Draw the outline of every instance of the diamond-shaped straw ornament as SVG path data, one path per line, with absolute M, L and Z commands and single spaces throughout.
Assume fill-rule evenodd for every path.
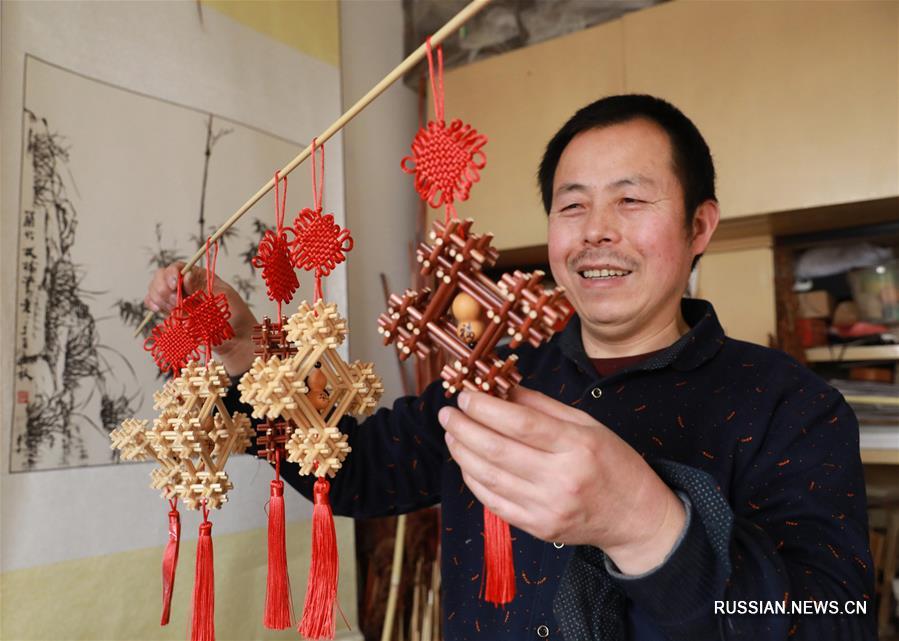
M 242 401 L 253 406 L 253 417 L 286 420 L 294 427 L 286 446 L 289 461 L 300 463 L 300 473 L 333 477 L 350 450 L 346 437 L 336 426 L 345 414 L 367 415 L 374 410 L 383 391 L 380 379 L 373 373 L 371 364 L 363 363 L 346 364 L 337 353 L 347 334 L 347 324 L 337 311 L 337 304 L 318 301 L 312 307 L 304 301 L 286 324 L 287 337 L 297 348 L 296 354 L 284 359 L 274 355 L 266 361 L 258 357 L 238 385 Z
M 231 382 L 223 366 L 211 360 L 205 367 L 193 361 L 182 369 L 181 376 L 169 380 L 154 396 L 154 406 L 160 413 L 150 426 L 146 420 L 126 419 L 111 435 L 112 447 L 121 451 L 123 458 L 130 460 L 156 459 L 160 466 L 151 472 L 151 486 L 162 491 L 164 498 L 179 497 L 189 509 L 199 509 L 205 500 L 208 508 L 217 508 L 227 501 L 227 493 L 233 486 L 224 469 L 230 454 L 245 451 L 249 444 L 252 431 L 249 419 L 242 413 L 229 414 L 222 401 Z

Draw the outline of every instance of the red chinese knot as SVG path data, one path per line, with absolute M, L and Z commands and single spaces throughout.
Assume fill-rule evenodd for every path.
M 270 299 L 278 302 L 279 306 L 283 303 L 289 303 L 294 293 L 300 286 L 291 261 L 290 242 L 287 236 L 292 230 L 283 228 L 287 187 L 287 176 L 281 179 L 277 170 L 274 177 L 276 217 L 276 229 L 266 231 L 261 240 L 256 255 L 251 262 L 254 267 L 262 270 L 262 277 L 267 286 L 267 293 Z M 284 188 L 282 197 L 279 186 L 283 179 Z
M 487 141 L 486 136 L 480 134 L 470 126 L 457 119 L 447 127 L 444 122 L 429 121 L 426 127 L 419 130 L 411 146 L 413 154 L 402 159 L 401 166 L 406 173 L 415 174 L 415 187 L 421 198 L 434 208 L 445 204 L 451 208 L 455 200 L 467 200 L 472 185 L 480 180 L 480 170 L 486 166 L 486 157 L 481 149 Z
M 206 358 L 210 360 L 212 348 L 234 337 L 234 332 L 229 322 L 231 314 L 225 293 L 213 294 L 213 288 L 215 277 L 215 267 L 219 245 L 215 243 L 214 252 L 210 251 L 211 246 L 209 238 L 206 243 L 206 272 L 207 284 L 206 291 L 198 290 L 184 300 L 183 305 L 187 328 L 199 345 L 206 345 Z
M 294 232 L 296 236 L 291 248 L 291 257 L 295 266 L 315 273 L 317 278 L 329 275 L 336 265 L 345 261 L 346 255 L 353 247 L 353 240 L 348 229 L 342 228 L 334 222 L 334 216 L 330 214 L 322 215 L 321 210 L 314 210 L 306 208 L 299 213 L 294 222 Z
M 198 290 L 184 300 L 184 310 L 187 316 L 186 323 L 187 330 L 198 344 L 214 347 L 235 336 L 233 329 L 228 321 L 231 315 L 225 294 L 210 295 L 206 291 Z
M 287 230 L 283 230 L 279 233 L 268 229 L 259 244 L 257 255 L 252 260 L 253 267 L 262 269 L 262 278 L 266 282 L 268 297 L 272 300 L 281 303 L 289 303 L 299 286 L 299 282 L 295 273 L 290 254 L 290 243 L 286 236 Z
M 151 333 L 144 342 L 144 349 L 150 352 L 152 357 L 161 371 L 172 373 L 175 377 L 188 362 L 199 358 L 199 343 L 188 329 L 179 309 L 176 307 L 172 314 L 160 324 L 153 328 Z
M 477 132 L 474 128 L 458 119 L 453 121 L 447 126 L 444 119 L 444 100 L 442 47 L 437 47 L 437 71 L 435 75 L 430 39 L 427 39 L 429 73 L 433 97 L 435 118 L 418 131 L 411 146 L 412 154 L 401 161 L 402 170 L 410 174 L 415 174 L 415 187 L 421 198 L 434 208 L 446 205 L 446 222 L 455 217 L 454 202 L 467 200 L 473 184 L 480 180 L 480 172 L 486 165 L 486 157 L 481 148 L 487 143 L 487 137 Z

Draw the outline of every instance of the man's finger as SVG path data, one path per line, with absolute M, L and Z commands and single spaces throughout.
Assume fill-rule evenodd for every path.
M 477 452 L 470 449 L 447 433 L 447 444 L 451 455 L 465 475 L 475 479 L 482 485 L 498 496 L 515 503 L 524 504 L 533 501 L 537 488 L 527 481 L 493 465 L 491 461 L 485 459 Z
M 149 294 L 144 298 L 144 303 L 145 307 L 146 307 L 154 312 L 160 312 L 159 307 L 151 298 Z
M 517 385 L 512 391 L 510 398 L 513 402 L 538 411 L 561 420 L 586 425 L 591 425 L 595 423 L 594 419 L 584 412 L 537 391 L 525 388 Z
M 548 453 L 534 448 L 496 432 L 476 422 L 457 409 L 447 407 L 440 411 L 440 421 L 452 439 L 496 468 L 512 475 L 523 482 L 538 483 L 542 481 L 542 472 L 547 469 L 551 469 L 553 464 Z
M 180 261 L 168 265 L 165 269 L 163 274 L 166 286 L 170 288 L 173 292 L 177 290 L 178 275 L 183 267 L 184 263 Z
M 537 524 L 534 521 L 531 510 L 492 491 L 484 486 L 475 479 L 463 473 L 463 478 L 468 488 L 477 499 L 494 514 L 513 526 L 525 531 L 532 532 Z
M 501 434 L 539 450 L 554 452 L 560 449 L 556 443 L 561 420 L 535 409 L 490 396 L 484 393 L 466 390 L 459 394 L 458 406 L 464 413 L 474 420 Z

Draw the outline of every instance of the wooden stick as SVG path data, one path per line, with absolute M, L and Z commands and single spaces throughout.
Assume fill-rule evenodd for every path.
M 381 641 L 390 641 L 397 605 L 397 601 L 402 575 L 405 533 L 407 514 L 400 514 L 397 519 L 396 529 L 387 606 L 381 636 Z
M 335 122 L 323 132 L 316 137 L 316 145 L 321 146 L 347 124 L 376 98 L 423 59 L 427 53 L 427 44 L 423 43 L 361 98 Z M 473 0 L 429 38 L 434 48 L 464 25 L 467 21 L 479 12 L 491 0 Z M 209 239 L 211 244 L 220 239 L 228 229 L 234 225 L 248 210 L 274 187 L 274 176 L 262 187 L 233 214 L 229 217 Z M 280 176 L 286 176 L 308 158 L 313 150 L 311 144 L 279 171 Z M 205 255 L 205 242 L 182 268 L 181 274 L 186 276 L 194 265 Z M 134 334 L 135 338 L 152 318 L 153 313 L 148 311 L 143 321 Z

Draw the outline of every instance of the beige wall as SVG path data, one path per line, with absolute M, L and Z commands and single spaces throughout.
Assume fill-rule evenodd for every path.
M 339 13 L 339 0 L 310 0 L 294 1 L 272 0 L 200 0 L 202 5 L 210 7 L 251 28 L 273 39 L 288 45 L 302 52 L 336 66 L 340 64 Z
M 714 305 L 720 321 L 727 335 L 731 337 L 768 346 L 769 335 L 777 336 L 774 289 L 773 254 L 770 247 L 759 248 L 719 253 L 708 253 L 702 258 L 698 267 L 698 287 L 694 295 L 711 301 Z
M 347 222 L 357 243 L 348 259 L 350 353 L 352 358 L 375 363 L 375 371 L 382 377 L 385 387 L 384 404 L 403 394 L 394 347 L 385 347 L 377 330 L 377 316 L 386 309 L 379 273 L 385 273 L 392 291 L 401 292 L 412 284 L 408 248 L 414 237 L 418 200 L 411 177 L 400 171 L 400 159 L 408 153 L 417 128 L 417 96 L 399 81 L 374 102 L 344 130 Z M 342 87 L 344 108 L 348 108 L 403 59 L 403 18 L 400 0 L 372 2 L 349 0 L 341 3 Z
M 196 545 L 196 514 L 182 515 L 182 539 L 173 597 L 170 623 L 165 627 L 159 627 L 162 547 L 147 548 L 114 554 L 67 561 L 2 574 L 2 638 L 9 641 L 88 640 L 144 641 L 183 640 L 189 637 Z M 277 631 L 264 629 L 262 623 L 267 571 L 266 529 L 258 529 L 236 534 L 218 535 L 213 525 L 216 586 L 216 638 L 220 641 L 258 639 L 299 639 L 295 629 Z M 298 615 L 302 613 L 310 553 L 309 523 L 287 523 L 287 562 L 291 571 L 294 609 Z M 340 606 L 350 621 L 356 621 L 355 578 L 354 563 L 346 562 L 341 565 L 339 589 Z M 348 562 L 352 557 L 353 527 L 350 519 L 337 519 L 338 545 Z M 359 639 L 338 617 L 338 641 Z

